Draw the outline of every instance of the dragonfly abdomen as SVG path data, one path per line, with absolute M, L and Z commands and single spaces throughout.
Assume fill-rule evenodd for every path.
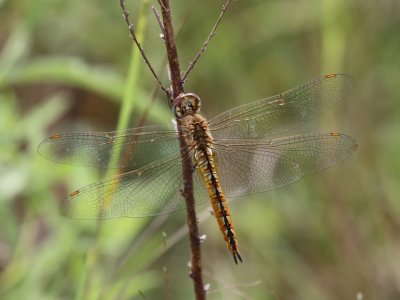
M 232 254 L 236 264 L 238 260 L 242 261 L 238 248 L 238 244 L 231 217 L 229 208 L 221 187 L 217 174 L 214 160 L 212 150 L 209 146 L 202 149 L 197 149 L 194 156 L 196 165 L 201 174 L 206 184 L 213 209 L 214 214 L 217 220 L 220 230 L 223 235 L 229 250 Z

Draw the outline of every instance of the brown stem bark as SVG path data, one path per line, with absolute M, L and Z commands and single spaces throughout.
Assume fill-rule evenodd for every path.
M 181 130 L 179 129 L 181 152 L 183 160 L 183 169 L 184 187 L 182 194 L 185 199 L 187 211 L 187 220 L 189 231 L 189 235 L 190 247 L 192 256 L 191 261 L 191 277 L 193 281 L 196 299 L 205 299 L 205 293 L 202 275 L 200 247 L 200 243 L 197 222 L 197 218 L 194 205 L 193 182 L 192 172 L 193 168 L 192 164 Z M 173 28 L 169 0 L 159 0 L 162 14 L 166 48 L 169 64 L 172 92 L 171 90 L 170 104 L 180 94 L 184 92 L 179 63 L 175 38 Z M 177 120 L 178 124 L 179 126 L 179 120 Z

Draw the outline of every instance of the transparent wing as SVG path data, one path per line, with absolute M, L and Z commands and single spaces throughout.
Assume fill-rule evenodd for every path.
M 238 197 L 254 193 L 263 192 L 271 190 L 294 182 L 306 175 L 329 167 L 349 156 L 357 147 L 355 142 L 350 136 L 334 133 L 322 133 L 318 134 L 307 134 L 262 141 L 232 140 L 215 141 L 215 151 L 217 155 L 217 167 L 221 185 L 227 197 Z
M 63 201 L 60 210 L 63 216 L 80 219 L 102 219 L 122 217 L 144 217 L 170 213 L 185 208 L 185 202 L 181 194 L 183 188 L 182 171 L 182 164 L 180 156 L 160 163 L 150 165 L 141 169 L 125 173 L 119 176 L 92 184 L 71 193 L 69 197 Z M 204 185 L 199 175 L 196 171 L 194 174 L 194 187 L 196 204 L 203 203 L 208 200 L 208 195 Z
M 128 168 L 137 169 L 161 158 L 170 158 L 179 155 L 179 145 L 175 128 L 164 126 L 147 126 L 149 127 L 134 128 L 119 132 L 78 133 L 56 134 L 44 140 L 38 147 L 38 153 L 42 156 L 48 159 L 66 164 L 79 165 L 107 168 Z
M 319 114 L 330 107 L 347 94 L 353 83 L 353 79 L 349 76 L 344 74 L 330 74 L 316 80 L 308 82 L 279 95 L 274 96 L 234 108 L 223 113 L 215 117 L 209 121 L 209 127 L 214 138 L 238 139 L 257 138 L 261 138 L 287 131 L 298 126 L 303 122 Z

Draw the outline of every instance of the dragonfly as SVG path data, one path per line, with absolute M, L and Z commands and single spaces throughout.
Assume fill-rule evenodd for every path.
M 185 143 L 179 144 L 177 125 L 149 126 L 111 132 L 54 134 L 43 141 L 38 148 L 38 153 L 47 159 L 66 164 L 125 170 L 118 175 L 84 187 L 72 192 L 61 204 L 60 211 L 63 216 L 80 219 L 103 219 L 125 217 L 145 217 L 171 213 L 185 208 L 185 202 L 182 195 L 183 183 L 181 147 L 186 147 L 192 167 L 193 187 L 196 205 L 210 201 L 215 216 L 227 246 L 236 264 L 242 262 L 237 239 L 227 199 L 242 198 L 251 194 L 265 192 L 290 184 L 309 174 L 322 170 L 336 164 L 351 155 L 357 147 L 355 140 L 349 136 L 335 132 L 303 134 L 283 137 L 277 136 L 294 128 L 326 110 L 348 94 L 353 84 L 353 79 L 345 74 L 329 74 L 298 86 L 283 93 L 230 109 L 208 120 L 200 114 L 201 100 L 195 93 L 180 94 L 174 101 L 173 108 Z

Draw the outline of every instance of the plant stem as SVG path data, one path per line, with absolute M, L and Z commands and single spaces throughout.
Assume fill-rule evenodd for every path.
M 194 59 L 190 64 L 188 68 L 185 72 L 182 78 L 182 82 L 185 83 L 187 78 L 189 74 L 193 69 L 195 65 L 198 61 L 205 50 L 206 50 L 209 43 L 212 37 L 214 36 L 217 29 L 227 9 L 231 2 L 231 0 L 227 0 L 225 4 L 222 6 L 222 10 L 218 18 L 209 35 L 204 43 L 202 47 L 196 55 Z
M 120 0 L 120 5 L 123 12 L 123 15 L 126 22 L 128 26 L 128 28 L 131 34 L 131 37 L 136 45 L 136 46 L 152 74 L 157 81 L 160 86 L 160 87 L 168 96 L 168 92 L 167 90 L 163 85 L 160 79 L 157 75 L 153 67 L 149 61 L 143 48 L 136 34 L 133 24 L 130 23 L 129 16 L 129 12 L 126 10 L 125 5 L 125 0 Z M 144 1 L 148 6 L 148 0 Z
M 182 194 L 185 199 L 187 212 L 187 221 L 189 229 L 189 238 L 192 257 L 191 262 L 191 277 L 193 280 L 196 299 L 205 299 L 205 292 L 202 277 L 200 243 L 197 222 L 197 218 L 194 205 L 193 182 L 192 172 L 193 168 L 191 161 L 185 142 L 183 134 L 179 126 L 178 127 L 180 140 L 181 152 L 183 163 L 182 167 L 183 169 L 184 187 Z M 165 38 L 165 42 L 166 46 L 171 78 L 172 96 L 169 100 L 171 105 L 174 99 L 180 94 L 184 92 L 180 71 L 177 49 L 173 29 L 169 0 L 159 0 L 162 13 Z M 179 118 L 176 122 L 180 125 Z

